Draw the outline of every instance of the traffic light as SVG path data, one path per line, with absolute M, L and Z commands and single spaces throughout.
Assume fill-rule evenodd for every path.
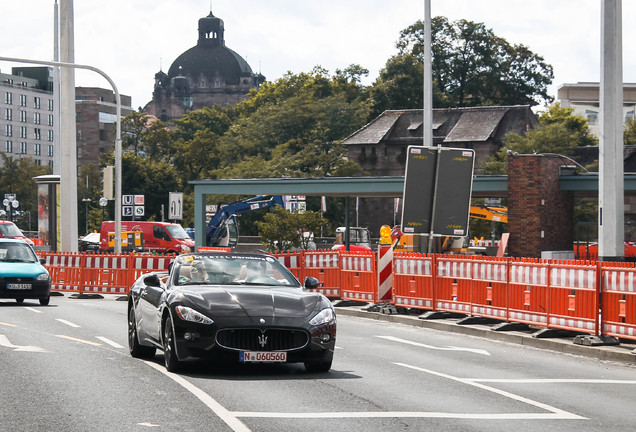
M 103 170 L 103 197 L 109 200 L 114 200 L 114 186 L 113 182 L 114 176 L 114 166 L 106 166 Z

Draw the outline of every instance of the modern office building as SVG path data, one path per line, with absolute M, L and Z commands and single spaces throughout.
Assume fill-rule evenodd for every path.
M 52 69 L 47 67 L 14 67 L 11 74 L 0 73 L 0 132 L 3 138 L 0 147 L 0 151 L 13 158 L 31 157 L 37 165 L 49 165 L 53 170 L 55 154 L 57 150 L 56 142 L 57 132 L 55 124 L 57 108 L 53 91 L 53 80 Z
M 578 83 L 565 83 L 558 87 L 557 94 L 557 98 L 562 107 L 570 107 L 574 108 L 574 113 L 587 118 L 591 133 L 598 137 L 600 136 L 600 120 L 599 116 L 600 86 L 598 82 L 580 82 Z M 636 83 L 623 83 L 623 113 L 624 123 L 629 118 L 634 118 L 636 111 Z

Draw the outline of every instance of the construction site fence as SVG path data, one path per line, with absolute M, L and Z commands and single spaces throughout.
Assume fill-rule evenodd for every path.
M 592 335 L 636 339 L 636 264 L 600 261 L 561 260 L 410 253 L 396 252 L 391 258 L 392 284 L 388 304 L 407 308 L 456 313 L 548 328 L 568 330 Z M 107 254 L 39 252 L 51 274 L 51 290 L 75 293 L 127 294 L 134 281 L 142 274 L 153 271 L 166 271 L 174 255 Z M 378 299 L 378 258 L 376 253 L 359 251 L 312 250 L 272 254 L 302 281 L 309 275 L 319 280 L 318 291 L 330 298 L 376 303 Z

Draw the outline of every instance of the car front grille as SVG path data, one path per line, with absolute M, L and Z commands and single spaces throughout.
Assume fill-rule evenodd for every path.
M 308 344 L 309 336 L 307 332 L 299 329 L 274 329 L 245 328 L 241 329 L 224 329 L 217 332 L 216 339 L 218 345 L 226 349 L 246 351 L 288 351 L 302 349 Z

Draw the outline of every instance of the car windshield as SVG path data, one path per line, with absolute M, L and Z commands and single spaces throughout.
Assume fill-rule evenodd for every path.
M 225 285 L 274 286 L 300 286 L 298 281 L 289 270 L 279 263 L 277 259 L 269 256 L 214 254 L 194 254 L 180 256 L 171 270 L 175 273 L 175 285 L 216 285 L 221 284 Z
M 38 258 L 33 251 L 30 246 L 25 243 L 17 243 L 0 243 L 0 262 L 21 262 L 30 263 L 37 262 Z
M 1 224 L 0 225 L 0 234 L 5 237 L 23 237 L 23 233 L 20 230 L 15 224 L 11 223 L 3 223 Z
M 170 235 L 173 239 L 190 239 L 190 237 L 185 230 L 181 225 L 167 225 L 166 228 Z

